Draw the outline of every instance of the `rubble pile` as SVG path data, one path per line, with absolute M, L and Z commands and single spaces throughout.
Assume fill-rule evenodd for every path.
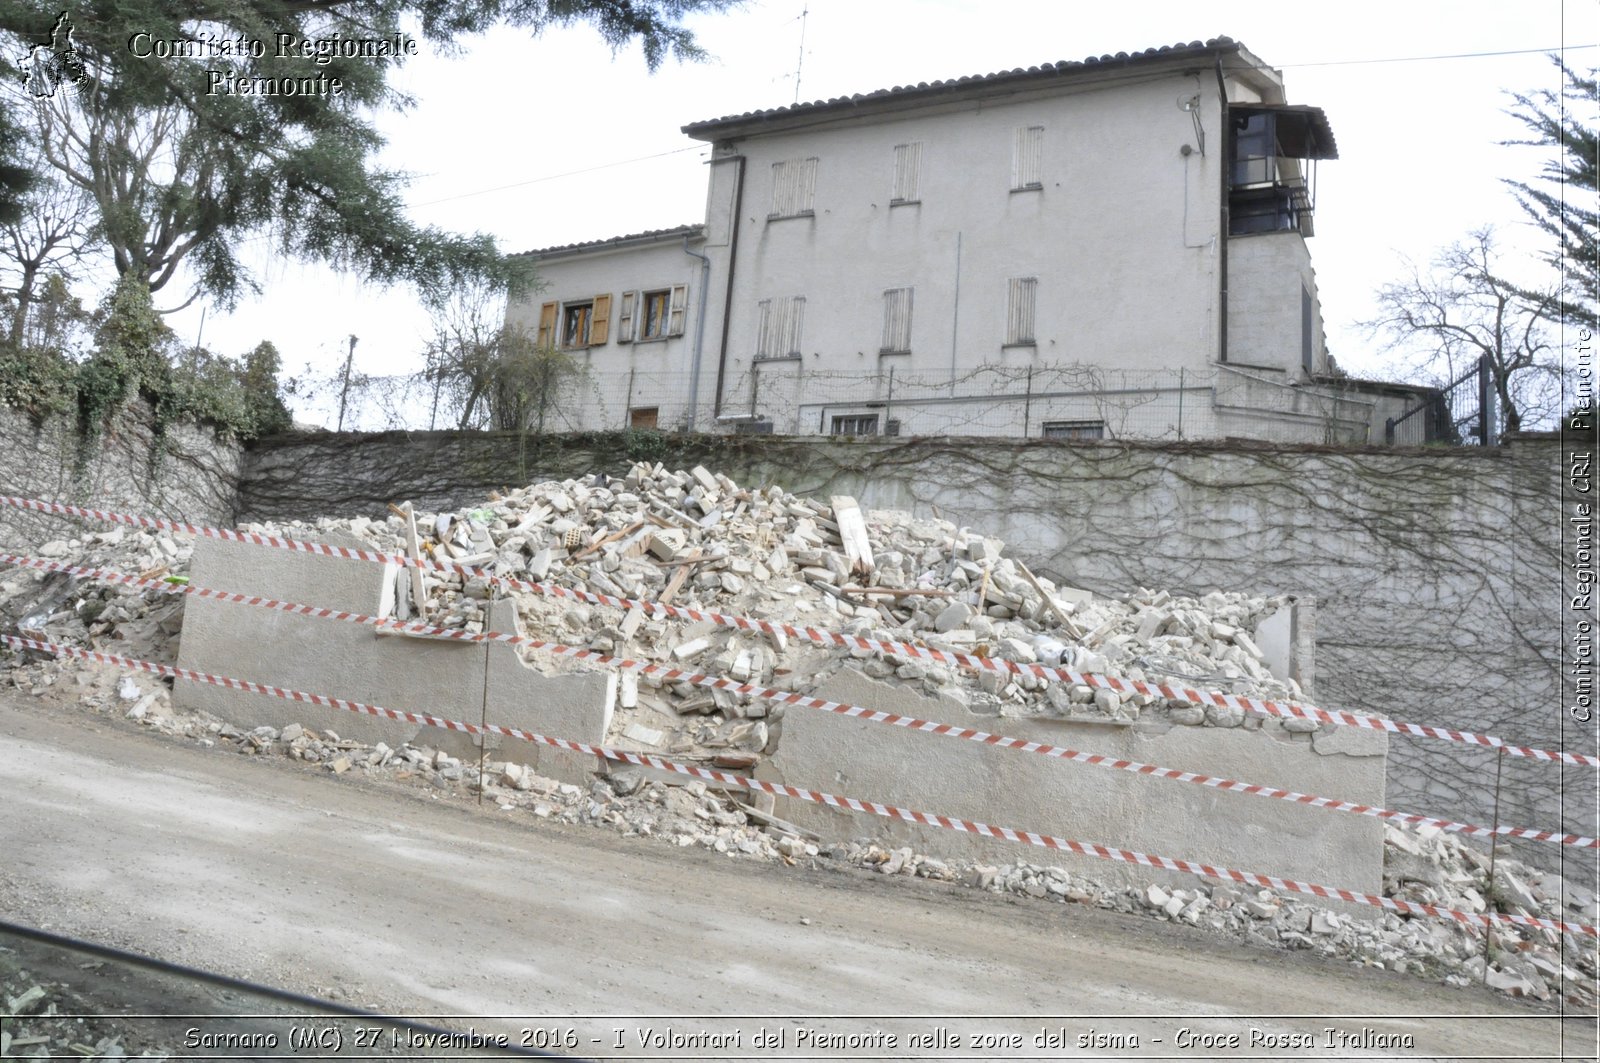
M 59 573 L 12 567 L 0 569 L 0 616 L 8 633 L 80 647 L 93 647 L 167 663 L 175 663 L 183 613 L 183 597 L 160 589 L 131 587 Z M 28 554 L 82 568 L 98 568 L 146 579 L 185 582 L 193 547 L 193 537 L 183 533 L 138 530 L 117 526 L 105 531 L 78 530 L 74 536 L 46 542 Z
M 134 1056 L 123 1042 L 140 1043 L 143 1038 L 104 1016 L 95 1014 L 103 1009 L 87 1003 L 71 986 L 29 971 L 11 955 L 12 950 L 4 949 L 0 958 L 0 1036 L 0 1059 L 77 1059 L 107 1063 L 132 1059 L 163 1061 L 169 1058 L 169 1053 L 145 1046 Z M 101 960 L 78 965 L 90 979 L 107 965 Z
M 752 490 L 702 468 L 684 473 L 645 463 L 623 477 L 549 482 L 492 496 L 482 506 L 444 513 L 254 525 L 244 529 L 296 539 L 348 534 L 380 551 L 428 558 L 549 585 L 834 630 L 871 638 L 1142 679 L 1179 678 L 1187 685 L 1281 699 L 1299 698 L 1300 689 L 1269 674 L 1254 633 L 1285 599 L 1216 593 L 1190 599 L 1144 589 L 1119 600 L 1056 584 L 1003 554 L 1004 543 L 947 522 L 891 512 L 863 513 L 850 498 L 811 501 L 772 487 Z M 241 730 L 205 714 L 175 712 L 162 683 L 68 662 L 11 659 L 10 685 L 39 697 L 55 693 L 172 735 L 250 755 L 283 756 L 332 775 L 377 774 L 434 788 L 439 796 L 476 793 L 505 811 L 762 860 L 845 865 L 1147 915 L 1278 947 L 1312 949 L 1365 964 L 1545 999 L 1560 991 L 1588 1006 L 1597 965 L 1594 943 L 1517 927 L 1497 927 L 1487 967 L 1482 928 L 1389 913 L 1358 919 L 1291 895 L 1196 879 L 1191 887 L 1110 888 L 1082 875 L 1023 862 L 996 867 L 816 836 L 703 781 L 672 785 L 621 765 L 587 787 L 549 781 L 516 761 L 465 762 L 424 746 L 365 745 L 307 725 Z M 519 592 L 511 594 L 522 628 L 533 637 L 805 693 L 844 667 L 914 690 L 957 698 L 977 712 L 1125 724 L 1153 718 L 1183 726 L 1315 729 L 1310 720 L 1263 721 L 1226 709 L 1000 674 L 973 674 L 913 657 L 826 649 L 795 639 Z M 1490 875 L 1489 857 L 1451 833 L 1386 827 L 1384 890 L 1395 898 L 1478 912 L 1494 911 L 1588 923 L 1600 920 L 1593 893 L 1501 854 Z M 609 744 L 738 770 L 749 768 L 781 742 L 782 707 L 724 691 L 624 672 Z M 163 661 L 174 660 L 183 597 L 14 568 L 0 575 L 0 616 L 25 634 Z M 158 579 L 184 580 L 192 543 L 178 534 L 113 529 L 45 543 L 41 555 Z M 489 599 L 507 594 L 485 579 L 403 567 L 394 573 L 393 617 L 474 632 L 484 630 Z M 549 667 L 550 656 L 530 651 L 529 663 Z
M 1005 543 L 944 521 L 895 512 L 863 514 L 852 499 L 809 500 L 775 487 L 751 490 L 700 467 L 687 473 L 641 462 L 624 477 L 543 483 L 493 496 L 483 505 L 450 513 L 416 515 L 398 509 L 385 520 L 318 521 L 315 532 L 344 531 L 383 552 L 404 553 L 552 586 L 834 630 L 865 637 L 1140 679 L 1174 676 L 1189 684 L 1277 698 L 1299 698 L 1297 684 L 1272 678 L 1252 633 L 1287 600 L 1216 592 L 1195 600 L 1142 590 L 1122 601 L 1054 584 L 1003 553 Z M 826 651 L 784 636 L 679 621 L 517 590 L 513 595 L 520 620 L 529 635 L 761 685 L 806 692 L 843 666 L 859 667 L 870 676 L 957 698 L 978 712 L 1128 724 L 1151 712 L 1191 726 L 1261 726 L 1242 711 L 996 673 L 972 674 L 911 657 Z M 713 761 L 745 769 L 778 745 L 782 710 L 743 694 L 626 675 L 611 740 L 629 748 Z M 487 579 L 405 568 L 394 572 L 394 618 L 476 633 L 484 629 L 487 600 L 506 593 Z M 310 528 L 249 525 L 246 530 L 293 537 Z

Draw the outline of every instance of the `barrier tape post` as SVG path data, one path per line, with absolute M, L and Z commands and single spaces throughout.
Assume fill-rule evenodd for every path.
M 655 756 L 547 736 L 493 724 L 479 725 L 205 673 L 163 664 L 3 634 L 0 642 L 19 648 L 75 657 L 226 688 L 470 734 L 494 734 L 604 758 L 857 812 L 1092 857 L 1371 906 L 1407 914 L 1422 914 L 1470 925 L 1506 924 L 1600 938 L 1600 927 L 1521 915 L 1471 912 L 1278 877 L 1019 830 L 759 780 L 724 771 L 679 763 Z

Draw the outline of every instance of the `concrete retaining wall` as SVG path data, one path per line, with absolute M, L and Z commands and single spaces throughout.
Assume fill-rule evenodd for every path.
M 510 646 L 477 644 L 378 633 L 370 627 L 201 598 L 187 600 L 179 659 L 181 667 L 449 719 L 492 723 L 590 743 L 602 742 L 615 702 L 616 676 L 576 670 L 549 675 L 522 663 Z M 201 538 L 196 544 L 190 579 L 197 586 L 370 615 L 377 614 L 383 586 L 393 584 L 393 570 L 379 565 Z M 178 706 L 209 711 L 239 727 L 296 723 L 372 744 L 380 740 L 395 748 L 408 741 L 461 757 L 478 757 L 477 739 L 466 734 L 189 682 L 179 682 L 173 693 Z M 494 757 L 524 764 L 561 781 L 588 784 L 596 767 L 595 759 L 535 744 L 487 736 Z M 496 630 L 515 630 L 515 611 L 504 603 L 493 603 L 490 620 Z M 324 540 L 337 545 L 359 545 L 352 537 L 330 535 Z
M 784 715 L 780 746 L 767 768 L 780 782 L 1039 833 L 1370 892 L 1381 892 L 1383 824 L 1371 818 L 1338 814 L 1289 802 L 1237 794 L 927 734 L 830 713 L 791 709 Z M 1313 735 L 1289 734 L 1273 720 L 1260 729 L 1169 726 L 1150 719 L 1125 727 L 976 715 L 950 698 L 932 698 L 846 670 L 828 679 L 814 693 L 828 699 L 1078 750 L 1375 805 L 1384 802 L 1386 736 L 1334 728 Z M 845 812 L 797 799 L 780 798 L 777 813 L 830 839 L 869 837 L 889 846 L 907 844 L 923 851 L 1001 863 L 1019 860 L 1061 866 L 1107 882 L 1139 883 L 1167 877 L 1143 868 L 878 817 Z
M 1562 450 L 1554 437 L 1525 437 L 1505 447 L 1412 450 L 1219 444 L 1135 445 L 935 439 L 858 440 L 700 437 L 632 450 L 623 436 L 528 438 L 511 435 L 393 434 L 284 437 L 259 443 L 248 455 L 240 503 L 245 517 L 301 517 L 321 513 L 383 515 L 383 503 L 411 498 L 421 506 L 461 506 L 502 485 L 626 470 L 631 457 L 651 457 L 681 468 L 703 463 L 746 483 L 776 482 L 798 492 L 853 494 L 866 506 L 937 514 L 1000 537 L 1031 567 L 1098 593 L 1121 594 L 1140 586 L 1197 594 L 1217 589 L 1314 597 L 1318 600 L 1316 697 L 1331 706 L 1497 734 L 1530 745 L 1592 750 L 1595 725 L 1579 729 L 1560 703 Z M 1492 822 L 1497 812 L 1493 754 L 1435 741 L 1396 739 L 1390 755 L 1389 802 L 1395 808 L 1474 822 Z M 1500 822 L 1592 834 L 1596 773 L 1507 758 L 1498 804 Z

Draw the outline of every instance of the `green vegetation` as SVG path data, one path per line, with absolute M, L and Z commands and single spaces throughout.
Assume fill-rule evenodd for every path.
M 140 278 L 126 274 L 94 318 L 94 347 L 80 360 L 64 347 L 0 342 L 0 404 L 26 412 L 39 421 L 51 416 L 75 415 L 86 458 L 114 414 L 138 397 L 154 410 L 154 431 L 158 445 L 172 425 L 182 423 L 205 425 L 230 438 L 247 439 L 288 429 L 292 420 L 279 395 L 280 356 L 271 343 L 263 342 L 238 361 L 199 348 L 176 352 L 176 338 L 151 304 L 150 294 Z M 160 461 L 160 445 L 151 460 Z

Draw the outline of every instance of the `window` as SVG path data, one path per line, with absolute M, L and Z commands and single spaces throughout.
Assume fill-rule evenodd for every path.
M 546 302 L 541 306 L 537 342 L 541 348 L 581 348 L 604 345 L 608 341 L 611 294 L 602 294 L 583 299 L 560 302 Z
M 679 285 L 668 289 L 623 293 L 620 307 L 617 338 L 619 343 L 656 340 L 683 335 L 687 286 Z
M 773 164 L 773 189 L 769 218 L 777 218 L 810 215 L 814 212 L 814 196 L 817 159 L 813 158 L 790 160 Z
M 581 347 L 588 346 L 593 316 L 593 302 L 564 304 L 562 316 L 561 347 Z
M 805 301 L 803 296 L 763 299 L 759 304 L 759 318 L 755 356 L 756 360 L 799 358 Z
M 1057 421 L 1055 422 L 1044 422 L 1042 426 L 1042 437 L 1048 439 L 1073 440 L 1098 440 L 1104 438 L 1104 421 Z
M 1012 168 L 1012 191 L 1042 189 L 1042 160 L 1044 127 L 1040 126 L 1017 127 L 1015 134 Z
M 907 204 L 919 202 L 920 163 L 922 150 L 921 141 L 906 144 L 896 145 L 894 149 L 894 170 L 890 205 Z
M 884 295 L 884 317 L 882 341 L 880 354 L 909 354 L 911 350 L 911 336 L 913 289 L 907 287 L 885 290 Z
M 1008 283 L 1007 318 L 1005 346 L 1026 346 L 1035 344 L 1035 322 L 1037 277 L 1011 278 Z
M 658 427 L 659 407 L 651 407 L 647 408 L 632 408 L 629 412 L 629 428 L 634 429 L 654 429 Z
M 878 414 L 864 414 L 862 415 L 837 415 L 832 417 L 831 435 L 840 436 L 874 436 L 878 434 Z

